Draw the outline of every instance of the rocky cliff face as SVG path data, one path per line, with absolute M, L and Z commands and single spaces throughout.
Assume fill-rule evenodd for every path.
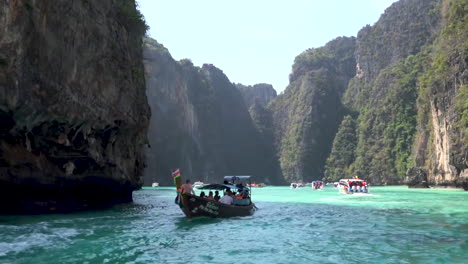
M 466 11 L 468 7 L 468 2 L 460 0 L 447 0 L 442 2 L 440 11 L 442 15 L 442 30 L 430 48 L 430 56 L 428 56 L 428 66 L 420 80 L 421 89 L 418 102 L 419 109 L 418 132 L 416 138 L 416 147 L 414 152 L 415 166 L 427 169 L 429 184 L 461 186 L 468 191 L 468 70 L 468 15 Z
M 277 94 L 275 90 L 272 85 L 263 83 L 261 84 L 256 84 L 252 86 L 247 86 L 240 84 L 236 84 L 236 88 L 237 87 L 241 93 L 247 106 L 250 108 L 254 103 L 258 103 L 265 106 L 269 103 L 276 98 Z
M 269 106 L 273 114 L 273 123 L 275 139 L 275 144 L 284 178 L 288 181 L 322 179 L 325 161 L 330 151 L 334 136 L 345 112 L 341 102 L 341 97 L 346 89 L 348 82 L 355 74 L 355 67 L 356 63 L 354 58 L 355 38 L 340 37 L 330 42 L 322 48 L 308 50 L 297 57 L 293 66 L 293 71 L 290 77 L 290 83 L 283 94 L 279 95 Z
M 187 176 L 195 180 L 214 181 L 224 174 L 253 174 L 263 181 L 262 175 L 268 175 L 272 183 L 279 182 L 281 173 L 286 181 L 322 179 L 333 180 L 358 175 L 373 184 L 403 184 L 407 171 L 427 175 L 428 184 L 467 186 L 468 98 L 467 73 L 467 2 L 463 0 L 400 0 L 387 9 L 375 25 L 363 27 L 356 38 L 341 37 L 327 43 L 324 47 L 308 50 L 296 57 L 288 86 L 284 93 L 276 97 L 273 88 L 265 84 L 248 87 L 239 84 L 234 87 L 220 70 L 208 64 L 198 69 L 186 60 L 176 63 L 162 48 L 147 64 L 147 79 L 153 79 L 147 91 L 152 99 L 153 122 L 150 137 L 152 147 L 150 165 L 162 182 L 169 181 L 169 168 L 181 167 Z
M 408 56 L 419 53 L 424 45 L 432 42 L 440 29 L 440 17 L 439 10 L 440 0 L 400 0 L 387 8 L 376 24 L 372 26 L 368 25 L 361 29 L 358 33 L 356 44 L 356 75 L 346 93 L 344 100 L 347 105 L 358 108 L 364 105 L 370 94 L 365 92 L 373 89 L 372 84 L 381 72 L 381 71 L 390 66 L 396 64 Z
M 144 51 L 147 85 L 147 92 L 152 112 L 152 118 L 148 136 L 152 148 L 148 152 L 148 168 L 146 172 L 146 178 L 148 182 L 157 181 L 163 184 L 171 184 L 170 168 L 180 168 L 183 177 L 206 182 L 220 182 L 224 175 L 252 175 L 256 181 L 267 181 L 277 184 L 280 180 L 279 170 L 274 171 L 276 159 L 272 158 L 273 152 L 269 151 L 262 145 L 259 132 L 256 130 L 240 92 L 229 80 L 222 71 L 211 65 L 205 65 L 201 68 L 195 66 L 188 60 L 174 61 L 166 49 L 153 40 L 147 38 Z
M 427 62 L 424 47 L 431 44 L 439 32 L 440 26 L 439 1 L 404 0 L 396 3 L 389 7 L 374 26 L 367 26 L 358 33 L 356 54 L 357 70 L 356 76 L 350 81 L 349 86 L 343 98 L 345 105 L 358 113 L 356 118 L 357 126 L 356 131 L 355 160 L 345 168 L 337 164 L 329 168 L 330 170 L 343 171 L 365 177 L 373 184 L 402 184 L 407 170 L 412 165 L 411 152 L 416 131 L 417 116 L 418 80 Z M 339 134 L 335 141 L 335 146 L 340 148 L 339 141 L 346 142 Z M 344 176 L 338 175 L 333 175 L 334 180 Z
M 355 174 L 368 178 L 373 184 L 402 184 L 407 170 L 414 166 L 427 170 L 427 180 L 430 185 L 446 185 L 467 186 L 467 145 L 466 134 L 468 108 L 466 87 L 467 31 L 466 1 L 458 0 L 437 1 L 403 0 L 392 5 L 374 26 L 367 26 L 358 33 L 356 54 L 357 68 L 356 76 L 351 80 L 343 99 L 344 104 L 357 113 L 355 119 L 357 126 L 354 136 L 351 131 L 336 136 L 333 148 L 339 150 L 345 145 L 354 147 L 355 160 L 350 163 L 347 158 L 352 153 L 344 153 L 345 157 L 337 151 L 332 150 L 336 155 L 329 158 L 328 170 L 346 172 L 347 176 Z M 356 144 L 349 143 L 351 138 L 356 138 Z M 331 179 L 336 179 L 343 176 L 336 174 Z
M 33 212 L 73 210 L 120 202 L 131 201 L 131 192 L 142 185 L 141 177 L 144 164 L 142 148 L 146 141 L 146 133 L 150 114 L 146 99 L 140 38 L 146 29 L 133 1 L 104 0 L 100 1 L 1 1 L 0 7 L 0 109 L 0 212 Z
M 437 0 L 401 0 L 388 7 L 375 25 L 371 26 L 368 25 L 359 31 L 357 41 L 357 46 L 356 57 L 358 70 L 357 75 L 366 80 L 370 80 L 377 77 L 380 71 L 388 66 L 396 63 L 409 55 L 418 53 L 425 44 L 433 40 L 434 35 L 439 31 L 439 17 L 437 5 L 441 2 Z

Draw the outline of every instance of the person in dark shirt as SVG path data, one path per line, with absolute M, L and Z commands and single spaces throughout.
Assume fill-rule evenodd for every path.
M 210 200 L 214 200 L 213 193 L 212 191 L 209 191 L 209 194 L 206 198 Z
M 220 197 L 221 198 L 219 194 L 219 191 L 215 191 L 214 199 L 215 201 L 219 201 Z

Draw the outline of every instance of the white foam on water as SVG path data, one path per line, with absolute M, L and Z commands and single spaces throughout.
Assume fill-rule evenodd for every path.
M 12 253 L 18 253 L 29 250 L 34 248 L 55 247 L 63 247 L 70 242 L 72 238 L 80 234 L 79 230 L 72 228 L 49 228 L 39 223 L 39 227 L 38 225 L 33 232 L 17 235 L 9 241 L 4 241 L 0 242 L 0 256 L 5 256 Z M 28 228 L 26 228 L 22 231 L 27 231 Z M 15 226 L 14 229 L 18 229 Z

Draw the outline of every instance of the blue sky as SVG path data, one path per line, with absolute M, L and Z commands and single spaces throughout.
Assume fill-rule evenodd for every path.
M 204 63 L 211 63 L 222 70 L 232 82 L 252 85 L 258 83 L 271 83 L 278 92 L 283 91 L 288 84 L 288 78 L 295 57 L 308 48 L 316 48 L 339 36 L 356 36 L 358 31 L 367 24 L 374 24 L 387 7 L 396 0 L 200 0 L 138 0 L 140 8 L 150 28 L 149 35 L 165 46 L 176 60 L 190 58 L 195 65 L 200 66 Z

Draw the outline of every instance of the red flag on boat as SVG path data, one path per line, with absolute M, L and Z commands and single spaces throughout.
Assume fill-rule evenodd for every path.
M 180 195 L 182 183 L 180 169 L 178 168 L 176 169 L 171 169 L 172 176 L 174 181 L 175 186 L 176 184 L 176 189 L 177 195 L 175 199 L 175 203 L 179 204 Z
M 174 179 L 181 176 L 179 168 L 175 169 L 172 170 L 172 175 L 173 179 Z

